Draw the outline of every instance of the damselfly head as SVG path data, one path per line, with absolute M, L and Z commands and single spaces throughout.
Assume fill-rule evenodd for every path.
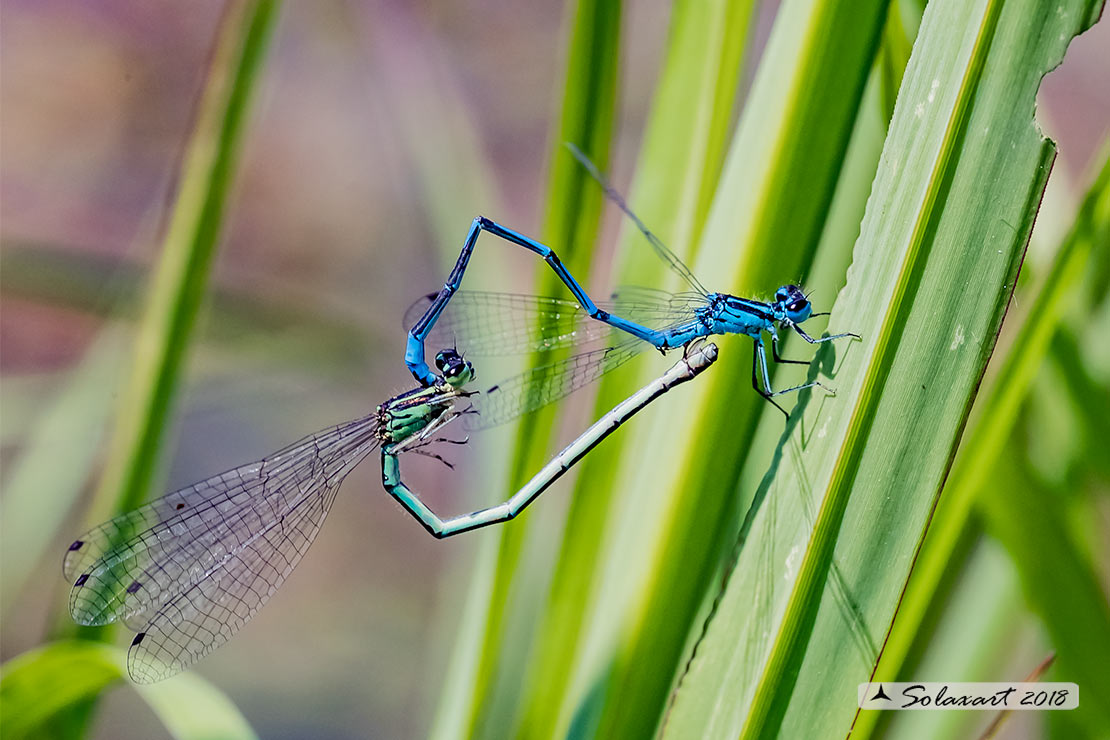
M 461 356 L 457 349 L 444 349 L 437 353 L 435 360 L 435 365 L 442 375 L 445 381 L 454 388 L 459 388 L 476 379 L 476 373 L 472 364 Z
M 810 317 L 812 311 L 812 307 L 807 297 L 797 285 L 784 285 L 777 290 L 772 306 L 777 320 L 786 320 L 794 324 L 800 324 Z

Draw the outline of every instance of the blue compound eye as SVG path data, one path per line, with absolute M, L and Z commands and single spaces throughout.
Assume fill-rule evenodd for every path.
M 467 378 L 466 383 L 474 379 L 475 375 L 472 364 L 461 356 L 455 349 L 441 350 L 435 357 L 435 365 L 445 379 L 451 380 L 459 378 Z
M 450 349 L 445 349 L 437 353 L 434 362 L 436 368 L 442 372 L 448 372 L 451 367 L 458 365 L 464 362 L 461 356 L 456 350 Z

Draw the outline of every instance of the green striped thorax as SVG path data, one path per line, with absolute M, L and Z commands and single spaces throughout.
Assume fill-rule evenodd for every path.
M 384 447 L 393 447 L 408 441 L 453 408 L 456 400 L 472 395 L 464 390 L 464 386 L 476 378 L 475 368 L 454 349 L 445 349 L 436 354 L 435 365 L 441 374 L 437 383 L 431 386 L 417 388 L 392 398 L 378 407 L 378 437 Z

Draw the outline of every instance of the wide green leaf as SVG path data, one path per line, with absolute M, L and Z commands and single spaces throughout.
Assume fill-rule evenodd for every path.
M 0 714 L 5 738 L 46 737 L 44 723 L 59 712 L 80 702 L 94 698 L 118 683 L 127 682 L 126 653 L 120 649 L 92 641 L 73 640 L 50 643 L 16 657 L 4 664 L 0 681 Z M 256 737 L 249 725 L 233 704 L 224 694 L 195 674 L 187 674 L 164 683 L 136 688 L 172 735 L 180 740 L 230 740 Z
M 820 368 L 840 390 L 835 398 L 808 397 L 792 418 L 770 465 L 751 462 L 765 472 L 744 532 L 738 561 L 680 690 L 666 730 L 678 737 L 844 736 L 856 715 L 855 686 L 871 676 L 1000 326 L 1055 150 L 1033 123 L 1033 101 L 1042 75 L 1060 61 L 1069 40 L 1097 18 L 1100 3 L 1077 0 L 1050 8 L 1034 1 L 964 3 L 939 0 L 928 5 L 904 79 L 846 285 L 834 306 L 829 326 L 862 333 L 862 343 L 822 348 Z
M 1004 464 L 989 488 L 981 492 L 977 503 L 984 516 L 986 530 L 1004 544 L 1018 571 L 1026 597 L 1034 612 L 1040 616 L 1049 635 L 1062 673 L 1080 685 L 1084 700 L 1072 719 L 1085 722 L 1090 736 L 1097 737 L 1110 725 L 1110 673 L 1105 669 L 1110 663 L 1110 606 L 1096 566 L 1071 530 L 1064 498 L 1059 492 L 1035 483 L 1036 477 L 1013 455 L 1005 455 L 999 460 Z
M 195 120 L 183 158 L 175 196 L 133 348 L 132 367 L 121 392 L 104 468 L 86 519 L 93 523 L 138 506 L 146 497 L 158 463 L 163 437 L 200 307 L 205 294 L 210 265 L 220 239 L 225 212 L 230 196 L 252 99 L 277 17 L 278 3 L 269 0 L 229 5 L 225 12 L 195 114 Z M 57 715 L 55 732 L 74 735 L 84 723 L 90 702 L 71 705 L 70 711 Z M 85 630 L 83 635 L 105 637 L 111 630 Z
M 966 534 L 976 498 L 995 490 L 1008 497 L 1013 490 L 992 480 L 1002 448 L 1010 440 L 1022 404 L 1049 350 L 1053 334 L 1068 315 L 1072 297 L 1080 286 L 1094 246 L 1106 243 L 1106 223 L 1110 223 L 1110 158 L 1105 158 L 1102 170 L 1089 190 L 1073 226 L 1054 256 L 1053 263 L 1025 312 L 1024 320 L 1013 336 L 1008 353 L 1003 360 L 975 405 L 975 420 L 962 443 L 913 572 L 875 674 L 876 680 L 898 680 L 909 651 L 921 633 L 922 625 L 946 574 L 952 567 L 961 538 Z M 867 711 L 856 725 L 856 735 L 867 738 L 880 714 Z M 1105 607 L 1100 595 L 1081 612 L 1093 616 Z M 1090 641 L 1090 634 L 1073 626 L 1061 630 L 1063 638 L 1072 635 Z M 1094 660 L 1097 651 L 1086 650 L 1084 654 Z M 1098 677 L 1093 677 L 1091 688 L 1097 690 Z
M 606 165 L 616 108 L 616 88 L 620 43 L 621 2 L 617 0 L 579 0 L 568 6 L 567 56 L 559 110 L 559 123 L 552 133 L 547 203 L 541 239 L 554 247 L 565 265 L 579 278 L 586 281 L 600 218 L 601 195 L 592 185 L 588 175 L 565 154 L 564 142 L 573 142 L 602 166 Z M 474 591 L 489 603 L 480 617 L 475 606 L 458 639 L 476 646 L 476 653 L 465 658 L 474 665 L 470 672 L 452 672 L 452 681 L 463 681 L 468 700 L 462 703 L 456 683 L 447 688 L 453 705 L 469 705 L 454 727 L 438 721 L 438 734 L 500 737 L 513 720 L 519 687 L 526 670 L 530 629 L 508 631 L 506 624 L 532 625 L 538 604 L 536 595 L 543 583 L 517 578 L 530 550 L 543 546 L 543 538 L 533 538 L 527 511 L 512 527 L 497 529 L 496 573 L 491 584 L 486 573 L 476 576 Z M 506 490 L 514 490 L 546 462 L 559 409 L 550 406 L 519 420 L 506 476 L 489 476 L 496 481 L 504 480 Z M 546 264 L 537 267 L 539 294 L 567 296 L 566 289 Z M 501 284 L 497 289 L 512 291 L 514 287 Z M 550 352 L 543 361 L 553 361 Z
M 232 6 L 224 18 L 180 174 L 176 196 L 136 339 L 133 365 L 120 408 L 96 498 L 94 518 L 137 507 L 147 495 L 192 331 L 205 293 L 211 262 L 217 247 L 241 149 L 249 107 L 276 19 L 278 3 L 261 0 Z
M 119 371 L 122 338 L 118 327 L 103 331 L 86 353 L 79 366 L 65 376 L 50 400 L 41 405 L 18 456 L 8 463 L 3 497 L 0 501 L 0 519 L 4 526 L 4 535 L 0 544 L 0 560 L 3 564 L 3 579 L 0 585 L 0 614 L 7 614 L 35 566 L 53 542 L 60 526 L 80 495 L 96 462 L 100 439 L 104 436 L 111 408 L 111 397 L 103 391 Z M 65 465 L 58 463 L 64 457 Z
M 734 0 L 719 3 L 677 2 L 672 11 L 668 47 L 630 200 L 636 211 L 650 215 L 651 227 L 675 252 L 689 259 L 704 225 L 716 186 L 738 94 L 741 66 L 757 4 L 749 0 Z M 567 722 L 574 705 L 565 703 L 587 612 L 586 605 L 615 491 L 611 479 L 618 469 L 615 461 L 630 450 L 628 432 L 611 439 L 583 462 L 563 535 L 562 547 L 545 612 L 535 635 L 518 731 L 521 736 L 548 737 Z M 647 256 L 643 234 L 627 224 L 621 246 L 625 282 L 646 285 L 665 285 L 670 278 L 660 261 Z M 595 417 L 612 407 L 646 379 L 644 369 L 634 364 L 610 374 L 603 381 L 595 407 Z
M 613 483 L 619 499 L 610 517 L 593 587 L 599 595 L 589 614 L 589 630 L 574 677 L 578 728 L 596 724 L 599 736 L 644 736 L 657 726 L 697 625 L 704 597 L 731 550 L 738 503 L 732 494 L 761 414 L 770 406 L 750 390 L 751 346 L 746 339 L 726 339 L 718 366 L 700 383 L 653 410 L 650 425 L 633 427 Z M 782 5 L 727 157 L 693 267 L 710 289 L 761 297 L 807 273 L 826 222 L 875 56 L 887 3 L 788 2 Z

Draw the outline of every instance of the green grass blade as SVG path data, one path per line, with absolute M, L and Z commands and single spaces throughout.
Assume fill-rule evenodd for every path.
M 875 674 L 875 680 L 897 680 L 946 572 L 952 567 L 953 556 L 970 517 L 977 496 L 987 489 L 1004 445 L 1009 441 L 1021 406 L 1045 358 L 1054 333 L 1067 316 L 1065 302 L 1082 281 L 1097 237 L 1098 223 L 1110 207 L 1110 161 L 1109 157 L 1084 199 L 1074 225 L 1056 253 L 1054 261 L 1015 336 L 999 368 L 975 406 L 976 419 L 962 443 L 913 572 Z M 880 713 L 862 713 L 855 732 L 860 737 L 869 737 Z
M 668 47 L 630 202 L 638 212 L 650 215 L 652 229 L 679 254 L 688 258 L 704 224 L 716 184 L 736 102 L 741 64 L 756 6 L 751 0 L 718 3 L 678 2 L 673 9 Z M 547 606 L 537 631 L 522 701 L 523 707 L 518 736 L 545 737 L 564 733 L 568 711 L 565 702 L 586 611 L 582 604 L 588 593 L 612 498 L 611 474 L 629 436 L 622 434 L 584 460 L 566 523 L 562 547 Z M 625 267 L 622 272 L 628 282 L 645 285 L 665 285 L 670 277 L 660 261 L 645 257 L 646 244 L 637 230 L 627 227 L 622 245 Z M 642 368 L 628 367 L 611 374 L 604 380 L 594 409 L 609 410 L 642 380 Z
M 216 249 L 240 151 L 251 95 L 258 79 L 270 34 L 276 21 L 278 3 L 266 0 L 229 6 L 185 154 L 176 196 L 136 341 L 135 358 L 97 494 L 97 502 L 112 502 L 112 510 L 123 511 L 137 507 L 147 495 L 189 340 L 206 287 L 210 264 Z M 102 503 L 98 515 L 107 514 Z
M 115 683 L 126 680 L 125 658 L 119 649 L 91 641 L 63 641 L 46 645 L 15 657 L 5 663 L 0 672 L 0 715 L 3 719 L 5 737 L 45 737 L 51 721 L 61 713 L 94 699 Z
M 690 263 L 708 217 L 727 149 L 729 129 L 736 109 L 744 57 L 750 53 L 751 28 L 760 5 L 752 0 L 733 0 L 714 4 L 679 0 L 672 9 L 668 46 L 629 200 L 636 211 L 648 217 L 651 229 L 679 256 Z M 644 237 L 625 219 L 621 245 L 620 279 L 628 284 L 687 288 L 658 260 L 648 257 Z M 608 409 L 612 404 L 598 403 Z
M 751 344 L 728 339 L 717 368 L 699 383 L 654 410 L 650 427 L 634 427 L 615 484 L 620 497 L 611 518 L 595 587 L 600 596 L 591 607 L 590 629 L 575 676 L 577 697 L 605 696 L 597 731 L 598 736 L 642 736 L 653 731 L 663 711 L 703 597 L 730 546 L 729 524 L 735 509 L 732 486 L 766 403 L 746 388 L 750 372 Z M 886 3 L 787 3 L 780 9 L 727 160 L 701 240 L 694 271 L 715 289 L 759 297 L 805 274 L 824 226 L 875 54 L 886 9 Z M 588 722 L 589 706 L 581 705 L 577 722 Z
M 387 61 L 397 40 L 384 41 L 374 34 L 388 33 L 368 7 L 356 11 L 371 35 L 374 49 L 383 49 L 373 63 L 388 70 L 382 77 L 400 123 L 396 132 L 403 145 L 404 162 L 420 194 L 428 228 L 435 235 L 436 261 L 443 271 L 430 278 L 424 289 L 433 289 L 454 264 L 472 219 L 480 213 L 502 221 L 505 211 L 498 198 L 492 163 L 485 154 L 468 97 L 444 55 L 422 52 L 436 43 L 433 30 L 421 27 L 410 30 L 418 37 L 402 42 L 423 50 L 419 53 L 405 55 L 403 69 Z M 450 650 L 450 661 L 442 679 L 429 738 L 455 738 L 465 729 L 471 714 L 477 668 L 494 575 L 496 538 L 481 539 L 476 557 L 456 559 L 443 581 L 445 602 L 463 603 L 457 612 L 445 613 L 428 650 Z M 489 481 L 503 480 L 509 449 L 501 457 L 481 459 L 469 480 L 478 484 L 462 486 L 470 493 L 488 490 Z M 508 291 L 501 273 L 469 269 L 464 282 L 467 290 Z M 458 506 L 480 507 L 479 501 L 461 500 Z M 495 243 L 493 249 L 510 248 Z
M 911 10 L 906 7 L 910 3 L 892 2 L 883 32 L 883 41 L 880 55 L 879 66 L 881 71 L 880 98 L 880 105 L 885 121 L 889 122 L 894 110 L 898 92 L 920 20 L 922 8 L 916 7 Z
M 1055 651 L 1061 673 L 1080 685 L 1084 700 L 1073 718 L 1085 722 L 1091 737 L 1097 737 L 1110 726 L 1110 673 L 1105 669 L 1110 663 L 1110 608 L 1105 587 L 1100 584 L 1097 568 L 1069 528 L 1066 495 L 1035 483 L 1036 477 L 1015 454 L 1002 457 L 1010 474 L 998 473 L 990 486 L 982 490 L 977 501 L 986 530 L 1002 542 L 1018 571 L 1028 603 L 1041 618 Z
M 0 582 L 0 616 L 6 616 L 36 565 L 55 541 L 59 528 L 78 499 L 96 462 L 100 439 L 105 435 L 112 404 L 110 396 L 103 391 L 119 373 L 120 355 L 124 342 L 117 326 L 100 334 L 89 348 L 78 366 L 63 379 L 61 386 L 43 406 L 26 433 L 19 455 L 6 465 L 4 494 L 0 502 L 0 517 L 5 533 L 0 543 L 0 561 L 3 565 L 3 578 Z
M 323 358 L 339 358 L 361 377 L 371 350 L 360 348 L 378 346 L 383 334 L 359 322 L 358 316 L 316 305 L 306 291 L 293 286 L 272 287 L 240 284 L 211 286 L 205 297 L 207 316 L 203 341 L 242 353 L 244 336 L 267 336 L 268 343 L 279 333 L 295 334 L 304 363 L 320 371 Z M 149 266 L 137 255 L 117 256 L 83 253 L 58 244 L 5 239 L 0 247 L 0 293 L 78 312 L 86 316 L 123 322 L 138 320 L 144 308 L 143 294 L 149 283 Z M 104 301 L 106 283 L 110 285 L 111 301 Z
M 272 29 L 276 23 L 278 3 L 271 1 L 230 4 L 224 15 L 182 165 L 177 192 L 136 338 L 132 367 L 123 390 L 103 472 L 87 518 L 95 522 L 138 506 L 147 495 L 195 320 L 204 294 L 211 260 L 216 248 L 241 146 L 251 95 L 256 85 Z M 56 732 L 74 735 L 86 720 L 88 703 L 57 715 Z M 82 630 L 82 635 L 106 637 L 110 629 Z M 64 633 L 76 630 L 65 620 Z
M 967 554 L 964 565 L 952 573 L 953 583 L 943 611 L 930 633 L 935 639 L 913 670 L 914 680 L 941 680 L 957 676 L 962 681 L 1023 680 L 1047 654 L 1034 619 L 1022 607 L 1022 598 L 1016 572 L 1004 549 L 992 540 L 979 538 Z M 997 715 L 992 712 L 977 711 L 903 712 L 880 712 L 862 711 L 851 736 L 854 740 L 860 732 L 862 719 L 872 715 L 881 715 L 884 726 L 882 737 L 888 740 L 914 740 L 918 738 L 981 738 L 984 730 Z M 1069 680 L 1061 677 L 1042 676 L 1042 680 Z
M 18 656 L 4 664 L 0 677 L 0 714 L 3 718 L 4 738 L 47 737 L 50 718 L 70 707 L 96 697 L 113 686 L 127 681 L 125 651 L 89 640 L 53 642 Z M 162 684 L 136 688 L 172 735 L 180 740 L 225 740 L 248 739 L 256 737 L 246 720 L 224 694 L 195 674 L 188 674 Z
M 752 522 L 736 567 L 680 692 L 667 730 L 677 737 L 844 736 L 856 715 L 854 686 L 871 674 L 999 328 L 1054 153 L 1032 122 L 1034 97 L 1042 75 L 1062 58 L 1067 42 L 1097 17 L 1098 3 L 1072 1 L 1060 14 L 1035 2 L 938 2 L 929 4 L 906 72 L 846 287 L 833 309 L 830 327 L 858 330 L 866 339 L 861 343 L 822 353 L 822 368 L 835 368 L 836 399 L 803 398 L 757 495 Z
M 587 175 L 564 151 L 564 142 L 575 143 L 602 167 L 606 166 L 616 107 L 616 86 L 620 44 L 621 3 L 617 0 L 580 0 L 570 6 L 567 64 L 562 91 L 559 125 L 552 135 L 547 205 L 541 239 L 553 247 L 572 273 L 586 282 L 600 218 L 601 195 Z M 471 678 L 470 720 L 462 732 L 475 737 L 501 737 L 514 720 L 519 689 L 528 661 L 529 624 L 537 606 L 532 593 L 538 584 L 524 579 L 516 580 L 529 548 L 535 546 L 527 511 L 512 527 L 500 528 L 496 575 L 493 581 L 475 674 Z M 520 420 L 507 487 L 512 491 L 546 463 L 559 409 L 550 406 Z M 537 266 L 537 294 L 566 295 L 566 289 L 546 265 Z M 510 632 L 507 625 L 524 627 Z M 517 587 L 533 591 L 522 595 Z

